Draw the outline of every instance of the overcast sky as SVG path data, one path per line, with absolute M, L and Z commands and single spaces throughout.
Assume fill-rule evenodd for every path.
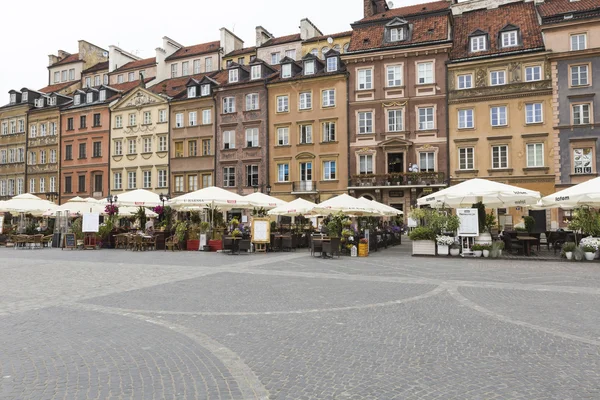
M 55 54 L 59 48 L 73 54 L 78 51 L 77 40 L 86 40 L 107 50 L 109 45 L 116 45 L 143 58 L 154 57 L 156 47 L 162 46 L 162 36 L 168 36 L 186 46 L 210 41 L 219 40 L 219 28 L 226 27 L 243 39 L 246 47 L 253 46 L 255 41 L 255 27 L 260 24 L 276 36 L 299 33 L 299 21 L 307 16 L 325 35 L 350 29 L 350 23 L 363 17 L 363 0 L 240 0 L 194 1 L 190 0 L 133 2 L 126 0 L 104 0 L 100 2 L 75 0 L 45 1 L 40 0 L 30 1 L 4 1 L 0 29 L 0 36 L 5 38 L 3 70 L 0 79 L 0 105 L 8 102 L 8 90 L 26 87 L 38 89 L 48 85 L 48 54 Z M 424 2 L 416 0 L 395 0 L 395 7 Z

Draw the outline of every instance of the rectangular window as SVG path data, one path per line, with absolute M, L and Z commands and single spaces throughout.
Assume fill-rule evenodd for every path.
M 85 79 L 85 83 L 84 87 L 88 88 L 91 87 L 91 77 L 86 77 Z M 90 98 L 88 92 L 88 99 Z M 91 102 L 89 99 L 87 102 Z
M 56 128 L 57 124 L 54 122 L 50 122 L 49 125 L 49 134 L 53 136 L 55 136 L 57 134 L 57 130 Z
M 16 133 L 16 121 L 10 121 L 10 133 L 12 134 Z
M 542 103 L 533 103 L 531 104 L 526 104 L 526 123 L 528 124 L 537 123 L 541 123 L 543 122 L 542 111 Z
M 246 186 L 249 187 L 254 187 L 259 185 L 259 169 L 258 165 L 248 165 L 245 167 L 246 171 Z
M 177 77 L 178 69 L 178 65 L 179 64 L 175 63 L 171 65 L 171 78 L 175 78 Z
M 304 162 L 300 164 L 300 179 L 302 183 L 301 186 L 301 190 L 309 191 L 313 191 L 312 182 L 312 162 Z
M 289 164 L 278 164 L 277 169 L 278 167 L 278 182 L 289 182 Z
M 100 127 L 101 125 L 101 114 L 97 113 L 93 114 L 93 126 L 96 127 Z
M 5 122 L 3 122 L 2 125 L 2 135 L 7 135 L 8 133 L 8 124 Z
M 122 116 L 118 115 L 115 118 L 115 128 L 122 128 L 123 124 L 123 121 Z
M 100 86 L 101 84 L 101 79 L 99 75 L 98 75 L 94 77 L 94 85 L 96 86 Z
M 336 123 L 334 122 L 325 122 L 322 124 L 323 130 L 323 142 L 335 142 L 336 140 Z
M 45 178 L 40 178 L 39 187 L 40 194 L 41 193 L 45 193 L 46 191 L 45 182 Z
M 150 125 L 152 122 L 151 112 L 150 111 L 146 111 L 143 113 L 143 117 L 144 125 Z
M 246 129 L 246 147 L 250 148 L 253 147 L 258 147 L 259 145 L 259 132 L 258 128 L 248 128 L 250 129 Z
M 183 141 L 179 141 L 174 143 L 175 153 L 175 157 L 178 158 L 184 157 L 184 145 Z
M 259 99 L 258 94 L 254 93 L 250 94 L 246 94 L 246 111 L 257 110 L 259 109 Z
M 148 189 L 152 187 L 152 172 L 148 170 L 147 171 L 143 171 L 143 188 Z
M 182 176 L 176 176 L 174 177 L 175 183 L 175 192 L 183 192 L 185 191 L 184 184 L 184 177 Z
M 358 90 L 367 90 L 372 89 L 372 69 L 359 69 L 358 72 Z
M 188 143 L 188 156 L 191 157 L 195 157 L 198 155 L 197 152 L 197 141 L 195 140 L 190 140 Z
M 136 114 L 134 113 L 130 114 L 129 115 L 129 126 L 134 127 L 132 126 L 136 126 Z
M 166 188 L 167 186 L 167 171 L 165 170 L 158 170 L 158 187 L 161 188 Z
M 7 151 L 3 149 L 4 150 L 0 150 L 0 164 L 6 164 L 7 162 Z
M 59 83 L 60 81 L 60 73 L 61 72 L 57 71 L 55 72 L 54 73 L 54 83 Z
M 570 67 L 571 75 L 571 86 L 585 86 L 589 84 L 588 79 L 588 65 L 576 65 Z
M 310 92 L 302 92 L 304 93 L 300 93 L 300 110 L 304 110 L 313 108 L 312 107 L 312 93 Z
M 474 147 L 468 147 L 466 148 L 459 148 L 459 170 L 474 170 Z
M 128 144 L 128 154 L 132 154 L 132 155 L 137 153 L 136 144 L 136 140 L 134 139 L 129 139 Z
M 466 109 L 462 110 L 458 110 L 458 128 L 461 129 L 467 129 L 472 128 L 474 127 L 473 114 L 473 109 Z
M 6 180 L 0 180 L 0 196 L 6 196 L 7 194 L 7 189 Z
M 373 174 L 373 156 L 371 155 L 360 155 L 359 158 L 359 174 L 363 175 L 366 174 Z
M 185 61 L 187 62 L 182 62 L 182 76 L 185 76 L 189 75 L 189 62 Z
M 251 78 L 252 80 L 259 79 L 262 77 L 261 68 L 261 66 L 259 65 L 255 65 L 251 67 Z
M 593 163 L 593 155 L 592 148 L 579 148 L 574 150 L 574 156 L 573 160 L 574 164 L 574 174 L 591 174 L 593 171 L 592 167 Z
M 198 59 L 193 61 L 193 66 L 194 74 L 199 74 L 201 71 L 200 60 Z
M 25 126 L 24 120 L 23 119 L 19 119 L 21 120 L 18 120 L 18 131 L 19 133 L 23 133 L 25 130 L 24 126 Z M 55 123 L 53 122 L 49 124 L 52 128 L 53 124 L 55 127 Z M 52 135 L 52 131 L 51 129 L 51 133 Z M 55 132 L 54 133 L 55 135 Z
M 289 110 L 289 100 L 288 96 L 277 96 L 277 112 L 288 112 Z
M 206 110 L 202 110 L 202 123 L 203 125 L 207 125 L 212 123 L 212 113 L 211 109 L 204 109 Z
M 137 176 L 136 172 L 128 172 L 128 189 L 136 189 L 137 187 Z
M 212 62 L 213 61 L 212 58 L 206 58 L 205 61 L 205 72 L 212 72 L 213 69 Z
M 492 169 L 504 169 L 508 168 L 508 146 L 504 145 L 497 146 L 492 146 Z
M 119 141 L 114 141 L 114 144 L 113 155 L 118 156 L 122 155 L 123 153 L 122 145 L 122 141 L 118 140 Z
M 497 106 L 491 108 L 491 125 L 495 127 L 498 126 L 506 126 L 507 124 L 507 107 L 505 106 Z
M 57 162 L 57 152 L 55 149 L 51 149 L 53 150 L 50 150 L 50 156 L 49 163 L 53 164 Z M 23 150 L 19 148 L 21 156 L 22 157 Z
M 65 146 L 65 160 L 72 160 L 72 144 L 71 146 L 70 144 Z
M 418 68 L 418 84 L 429 84 L 433 83 L 434 79 L 433 74 L 433 63 L 431 62 L 422 62 L 424 63 L 419 63 L 417 64 Z
M 532 144 L 527 144 L 527 167 L 544 167 L 544 153 L 543 149 L 544 147 L 543 143 L 534 143 Z
M 315 74 L 315 64 L 313 60 L 308 60 L 304 62 L 304 75 L 311 75 Z
M 8 179 L 8 184 L 7 182 L 8 190 L 8 194 L 9 196 L 13 196 L 15 193 L 15 180 L 13 179 Z
M 117 172 L 113 174 L 113 185 L 114 189 L 118 190 L 122 189 L 122 173 L 118 172 Z
M 224 149 L 234 149 L 235 147 L 235 131 L 224 131 L 223 134 L 223 141 Z
M 195 111 L 191 112 L 189 112 L 188 116 L 188 120 L 189 126 L 196 126 L 197 124 L 197 112 Z
M 167 111 L 163 109 L 164 110 L 159 110 L 159 118 L 158 122 L 160 123 L 164 123 L 167 122 Z
M 212 174 L 203 174 L 202 177 L 202 182 L 203 188 L 209 187 L 213 185 L 212 182 Z
M 239 74 L 239 70 L 236 68 L 234 69 L 229 70 L 228 75 L 229 73 L 229 77 L 228 79 L 229 83 L 233 83 L 238 82 Z
M 390 31 L 390 41 L 393 42 L 404 40 L 404 29 L 402 28 L 391 28 Z
M 177 113 L 176 116 L 176 128 L 180 128 L 184 127 L 184 114 L 182 113 Z
M 93 157 L 98 158 L 96 157 L 101 157 L 102 153 L 101 148 L 101 142 L 93 142 Z
M 399 132 L 403 131 L 403 109 L 396 109 L 387 111 L 388 117 L 388 132 Z
M 9 155 L 9 163 L 13 163 L 18 161 L 15 158 L 15 150 L 13 149 L 9 149 L 8 153 Z M 19 162 L 21 162 L 20 160 Z
M 122 74 L 119 74 L 117 77 L 117 83 L 120 84 L 124 82 L 124 78 Z
M 235 97 L 227 97 L 223 98 L 223 112 L 226 114 L 235 112 Z
M 373 133 L 373 112 L 368 111 L 370 112 L 358 112 L 359 128 L 359 134 L 368 134 Z
M 167 137 L 165 136 L 159 136 L 158 139 L 158 152 L 166 152 L 167 150 Z
M 25 155 L 24 157 L 25 152 L 24 148 L 17 148 L 17 162 L 24 162 L 25 160 Z M 53 154 L 54 156 L 53 161 L 50 162 L 56 163 L 56 152 L 58 152 L 54 149 L 52 150 L 51 151 L 51 158 Z
M 294 60 L 295 60 L 296 56 L 296 51 L 295 49 L 285 50 L 285 56 Z
M 135 73 L 133 72 L 129 72 L 128 75 L 128 82 L 133 82 L 135 79 Z
M 29 163 L 30 165 L 34 165 L 37 164 L 37 153 L 33 151 L 30 151 L 29 154 Z M 14 153 L 14 150 L 13 151 Z
M 322 95 L 322 107 L 331 107 L 335 106 L 335 89 L 326 89 L 328 90 L 323 90 Z
M 80 116 L 80 129 L 86 128 L 87 123 L 86 116 L 84 115 L 82 116 Z
M 336 161 L 327 161 L 323 162 L 323 179 L 326 180 L 335 180 L 337 179 L 336 168 Z
M 196 175 L 189 175 L 188 178 L 188 191 L 192 192 L 198 190 L 198 176 Z
M 472 74 L 467 74 L 463 75 L 458 75 L 458 89 L 467 89 L 472 88 Z
M 285 146 L 289 145 L 289 128 L 287 127 L 281 127 L 277 128 L 277 145 L 280 146 Z
M 79 146 L 79 159 L 83 159 L 87 158 L 86 153 L 86 143 L 80 143 Z
M 78 192 L 81 193 L 85 192 L 86 190 L 86 179 L 85 175 L 82 175 L 78 176 Z
M 517 32 L 518 31 L 514 30 L 513 31 L 503 32 L 501 34 L 501 39 L 502 47 L 509 47 L 516 46 L 518 45 L 517 36 Z
M 202 155 L 204 156 L 208 156 L 212 154 L 212 152 L 211 139 L 203 139 L 202 142 Z
M 72 177 L 68 176 L 66 177 L 65 178 L 65 193 L 72 193 Z
M 538 81 L 542 79 L 541 70 L 541 66 L 531 66 L 525 68 L 525 80 L 528 81 Z
M 187 92 L 187 97 L 190 98 L 196 97 L 196 87 L 194 86 L 190 86 L 192 87 L 188 87 Z
M 210 95 L 210 85 L 208 84 L 204 84 L 202 85 L 201 86 L 201 96 L 206 96 Z
M 486 36 L 481 35 L 481 36 L 470 37 L 470 46 L 471 52 L 475 52 L 484 51 L 486 50 Z
M 223 168 L 223 186 L 226 187 L 234 187 L 236 186 L 235 181 L 235 167 L 227 167 Z
M 45 124 L 40 124 L 40 135 L 41 137 L 45 137 L 47 134 L 47 125 Z
M 152 138 L 150 137 L 145 137 L 143 140 L 143 153 L 152 153 Z
M 590 106 L 589 102 L 584 104 L 576 104 L 572 105 L 573 125 L 581 125 L 590 124 Z
M 17 194 L 23 194 L 24 186 L 24 179 L 22 178 L 18 178 L 17 181 Z
M 283 64 L 281 70 L 282 71 L 281 74 L 282 78 L 288 78 L 292 76 L 292 72 L 291 63 L 285 63 L 287 64 Z
M 103 83 L 104 85 L 108 85 L 109 83 L 109 78 L 107 74 L 103 74 Z
M 587 46 L 587 36 L 584 32 L 583 34 L 575 34 L 571 35 L 571 51 L 585 50 Z
M 431 130 L 435 128 L 434 107 L 422 107 L 418 108 L 419 130 Z
M 328 57 L 327 60 L 327 72 L 334 72 L 338 70 L 338 58 L 336 57 Z
M 61 70 L 61 80 L 62 82 L 66 82 L 67 80 L 67 70 L 63 70 L 62 72 Z
M 300 143 L 303 144 L 309 144 L 313 143 L 312 136 L 312 125 L 300 125 Z
M 420 172 L 434 172 L 435 170 L 435 153 L 433 152 L 423 152 L 419 153 L 419 166 Z
M 274 65 L 279 64 L 280 60 L 280 53 L 278 52 L 276 52 L 271 54 L 271 65 Z
M 402 86 L 402 67 L 400 66 L 388 66 L 387 69 L 387 86 L 390 87 L 395 87 Z
M 505 73 L 504 69 L 500 71 L 492 71 L 490 74 L 490 84 L 493 86 L 498 85 L 502 85 L 506 84 Z

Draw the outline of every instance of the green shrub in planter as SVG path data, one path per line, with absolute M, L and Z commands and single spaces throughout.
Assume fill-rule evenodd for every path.
M 581 247 L 584 252 L 589 253 L 594 253 L 596 252 L 596 248 L 594 246 L 588 245 L 584 245 Z
M 485 246 L 480 244 L 474 244 L 472 247 L 472 251 L 483 251 Z
M 562 247 L 562 251 L 563 253 L 572 252 L 576 249 L 577 245 L 573 242 L 565 242 Z
M 492 249 L 492 244 L 484 244 L 482 245 L 481 246 L 481 250 L 486 250 L 491 251 Z
M 503 250 L 505 248 L 505 244 L 504 241 L 498 240 L 493 243 L 493 247 L 498 250 Z
M 431 229 L 423 227 L 418 227 L 414 229 L 413 229 L 409 235 L 410 239 L 414 241 L 423 240 L 429 240 L 433 241 L 436 239 L 436 235 L 434 231 Z

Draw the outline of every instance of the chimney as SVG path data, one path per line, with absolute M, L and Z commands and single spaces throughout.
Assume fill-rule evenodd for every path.
M 61 60 L 55 55 L 51 55 L 53 54 L 49 55 L 48 54 L 49 62 L 49 66 L 51 66 Z
M 61 60 L 71 55 L 70 53 L 66 52 L 63 50 L 58 50 L 58 56 L 59 60 Z
M 371 17 L 375 15 L 389 10 L 386 0 L 363 0 L 364 4 L 364 18 Z
M 304 40 L 310 39 L 317 36 L 321 36 L 324 34 L 307 18 L 305 18 L 300 21 L 300 31 L 301 39 Z
M 261 26 L 257 26 L 256 29 L 256 47 L 260 47 L 261 46 L 266 42 L 274 37 L 274 36 Z

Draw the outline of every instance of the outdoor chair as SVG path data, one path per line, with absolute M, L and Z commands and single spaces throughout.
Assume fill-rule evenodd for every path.
M 332 259 L 335 254 L 338 258 L 340 258 L 340 253 L 341 239 L 339 238 L 330 238 L 332 239 L 328 242 L 323 242 L 322 251 L 332 257 Z
M 244 239 L 239 241 L 239 251 L 245 251 L 248 253 L 250 252 L 251 248 L 251 241 L 248 239 Z
M 133 250 L 136 251 L 141 251 L 145 250 L 145 246 L 144 239 L 143 237 L 139 235 L 135 235 L 133 241 Z
M 42 234 L 37 234 L 32 236 L 32 244 L 33 248 L 37 248 L 41 249 L 42 247 L 42 242 L 44 235 Z
M 15 238 L 15 248 L 20 248 L 22 249 L 27 247 L 28 245 L 29 239 L 28 235 L 17 235 Z
M 292 237 L 290 236 L 286 236 L 282 238 L 281 243 L 282 243 L 281 248 L 282 251 L 287 251 L 285 250 L 291 251 L 293 246 L 292 245 Z
M 149 250 L 149 249 L 156 250 L 156 236 L 152 236 L 151 238 L 144 238 L 144 244 L 145 248 Z
M 233 239 L 230 237 L 224 237 L 223 240 L 223 251 L 226 251 L 233 252 Z
M 319 240 L 315 241 L 316 240 L 311 240 L 311 256 L 313 256 L 317 253 L 319 253 L 319 256 L 321 256 L 323 252 L 323 241 Z
M 524 247 L 517 241 L 519 240 L 513 240 L 510 236 L 505 234 L 503 237 L 503 240 L 505 244 L 505 248 L 508 253 L 518 254 L 524 251 Z
M 555 235 L 553 237 L 552 245 L 554 252 L 555 255 L 558 249 L 562 250 L 562 245 L 567 242 L 567 232 L 563 231 L 559 231 L 561 232 L 553 232 Z
M 176 240 L 174 236 L 169 236 L 165 241 L 165 251 L 169 250 L 174 251 L 175 249 L 180 250 L 179 248 L 179 244 Z
M 43 236 L 42 241 L 42 247 L 49 247 L 51 246 L 52 238 L 53 240 L 53 235 L 46 235 L 48 236 Z

